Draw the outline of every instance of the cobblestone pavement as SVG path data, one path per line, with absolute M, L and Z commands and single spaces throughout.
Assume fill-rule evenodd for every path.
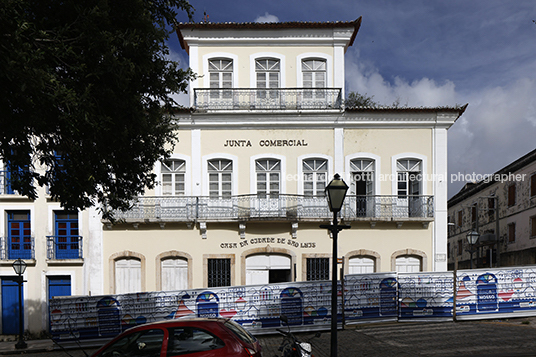
M 338 331 L 338 356 L 345 357 L 357 356 L 361 357 L 424 356 L 450 357 L 459 356 L 501 357 L 516 356 L 536 356 L 536 318 L 522 319 L 463 322 L 399 323 L 354 325 Z M 65 357 L 70 355 L 74 357 L 86 356 L 81 350 L 69 350 L 68 354 L 60 350 L 52 350 L 52 342 L 44 340 L 28 341 L 29 347 L 23 355 L 30 357 Z M 322 333 L 317 339 L 313 333 L 297 333 L 298 338 L 305 341 L 310 340 L 313 346 L 314 357 L 328 357 L 330 353 L 330 331 Z M 263 357 L 273 357 L 277 355 L 279 345 L 282 339 L 280 335 L 258 336 L 263 348 Z M 14 349 L 15 342 L 0 342 L 0 355 L 15 355 L 19 352 Z M 96 350 L 94 349 L 85 349 L 88 354 Z
M 376 357 L 407 356 L 436 356 L 440 357 L 471 356 L 505 357 L 512 356 L 536 356 L 536 318 L 531 320 L 525 319 L 505 322 L 500 321 L 412 323 L 403 323 L 356 325 L 338 332 L 338 356 L 350 357 L 357 356 L 361 357 L 372 356 Z M 323 332 L 320 338 L 311 338 L 314 357 L 330 357 L 330 332 Z M 281 337 L 270 336 L 265 338 L 260 337 L 264 350 L 263 357 L 273 357 L 276 353 Z M 299 339 L 306 340 L 315 335 L 308 333 L 297 334 Z

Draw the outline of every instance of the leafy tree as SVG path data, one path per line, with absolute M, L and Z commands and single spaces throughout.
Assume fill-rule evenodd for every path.
M 369 96 L 365 93 L 366 94 L 362 94 L 355 92 L 350 92 L 345 102 L 345 106 L 348 108 L 357 107 L 369 107 L 376 108 L 384 106 L 373 100 L 374 96 Z M 399 97 L 388 107 L 397 108 L 401 107 L 401 106 Z
M 165 41 L 169 36 L 178 11 L 185 11 L 191 19 L 193 8 L 186 0 L 1 0 L 0 12 L 0 158 L 12 172 L 10 186 L 21 194 L 35 200 L 37 185 L 48 186 L 50 195 L 66 208 L 86 208 L 98 202 L 113 208 L 125 208 L 129 199 L 143 191 L 145 186 L 154 187 L 155 176 L 152 172 L 154 162 L 170 153 L 176 139 L 169 110 L 176 104 L 169 95 L 181 91 L 185 92 L 188 81 L 194 74 L 189 70 L 183 70 L 167 58 L 169 51 Z
M 345 101 L 345 106 L 348 107 L 371 107 L 375 108 L 379 106 L 380 106 L 380 104 L 374 101 L 373 98 L 375 96 L 367 96 L 367 94 L 362 94 L 355 92 L 350 92 L 348 95 L 347 99 Z

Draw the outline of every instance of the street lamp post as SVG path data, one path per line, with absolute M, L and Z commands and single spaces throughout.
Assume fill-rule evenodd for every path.
M 475 231 L 472 231 L 467 234 L 467 238 L 468 242 L 470 245 L 470 251 L 469 249 L 470 255 L 470 268 L 473 269 L 473 253 L 475 252 L 474 247 L 474 243 L 475 245 L 480 235 L 479 233 Z
M 337 246 L 338 232 L 351 227 L 347 225 L 339 225 L 337 215 L 342 208 L 348 187 L 338 174 L 335 174 L 333 180 L 329 183 L 325 189 L 326 194 L 330 211 L 333 212 L 333 221 L 332 225 L 320 225 L 320 228 L 328 229 L 332 234 L 333 247 L 332 250 L 332 276 L 331 299 L 331 357 L 337 357 L 337 326 L 338 322 L 337 293 Z
M 22 289 L 24 280 L 22 276 L 26 269 L 27 264 L 23 260 L 19 258 L 13 262 L 12 266 L 16 274 L 18 275 L 16 280 L 19 286 L 19 334 L 18 341 L 15 346 L 16 349 L 23 349 L 27 347 L 27 345 L 23 338 L 24 324 L 23 314 L 22 295 Z

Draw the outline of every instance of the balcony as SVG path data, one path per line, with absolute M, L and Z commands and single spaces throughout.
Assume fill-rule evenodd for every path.
M 4 260 L 27 259 L 35 259 L 34 237 L 26 236 L 22 237 L 22 242 L 19 237 L 15 238 L 9 237 L 0 237 L 0 260 Z
M 82 236 L 47 236 L 47 259 L 54 260 L 82 259 Z
M 329 210 L 324 196 L 309 196 L 282 194 L 272 196 L 244 195 L 225 197 L 175 197 L 171 196 L 153 197 L 139 197 L 131 203 L 131 209 L 125 212 L 119 211 L 112 212 L 116 221 L 130 223 L 153 222 L 187 222 L 203 221 L 207 222 L 228 221 L 259 221 L 263 220 L 282 221 L 324 221 L 332 219 L 332 214 Z M 345 201 L 341 216 L 345 221 L 391 221 L 402 222 L 407 221 L 430 222 L 434 217 L 434 201 L 433 196 L 364 196 L 348 195 Z
M 197 87 L 194 91 L 194 108 L 199 111 L 286 111 L 317 110 L 338 110 L 342 109 L 341 89 L 335 88 L 317 88 L 313 89 L 297 88 L 287 88 L 283 89 L 279 88 L 268 89 L 246 88 L 230 88 L 226 89 L 214 88 L 206 89 Z

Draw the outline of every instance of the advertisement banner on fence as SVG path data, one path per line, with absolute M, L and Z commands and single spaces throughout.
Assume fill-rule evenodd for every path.
M 452 272 L 417 272 L 413 273 L 398 273 L 399 293 L 399 319 L 437 319 L 439 318 L 452 319 L 452 311 L 453 305 L 452 298 L 454 289 Z
M 470 319 L 536 316 L 536 267 L 520 267 L 466 270 L 458 271 L 457 278 L 458 287 L 456 296 L 457 318 L 461 320 Z
M 352 323 L 363 322 L 373 320 L 378 321 L 396 319 L 398 314 L 398 286 L 396 273 L 372 273 L 368 274 L 345 275 L 345 290 L 344 294 L 345 300 L 344 310 L 345 314 L 345 322 Z
M 398 273 L 400 309 L 399 310 L 399 320 L 418 319 L 453 319 L 453 312 L 454 302 L 456 306 L 456 319 L 461 320 L 532 316 L 536 316 L 536 267 L 513 267 L 505 268 L 462 270 L 457 272 L 456 289 L 456 294 L 454 294 L 453 272 L 433 273 L 420 272 L 416 273 Z
M 50 331 L 55 340 L 92 339 L 109 338 L 134 325 L 153 321 L 186 317 L 228 317 L 238 322 L 255 334 L 272 333 L 281 326 L 280 315 L 286 315 L 290 324 L 296 331 L 319 330 L 329 330 L 331 320 L 331 281 L 315 281 L 174 291 L 101 296 L 65 297 L 51 299 L 49 303 Z M 350 323 L 391 320 L 438 320 L 452 319 L 455 303 L 457 320 L 532 316 L 536 316 L 536 267 L 519 267 L 517 268 L 459 270 L 454 284 L 454 272 L 376 273 L 349 275 L 345 276 L 344 289 L 344 305 L 342 299 L 342 290 L 338 288 L 338 322 L 343 321 Z
M 154 292 L 130 294 L 101 296 L 67 297 L 51 299 L 49 307 L 50 315 L 50 332 L 56 340 L 96 339 L 113 337 L 129 327 L 148 322 L 186 317 L 228 317 L 238 322 L 255 334 L 272 333 L 281 326 L 280 315 L 287 315 L 290 326 L 303 331 L 310 330 L 329 329 L 331 318 L 331 281 L 319 281 L 251 286 L 242 286 L 163 292 Z

